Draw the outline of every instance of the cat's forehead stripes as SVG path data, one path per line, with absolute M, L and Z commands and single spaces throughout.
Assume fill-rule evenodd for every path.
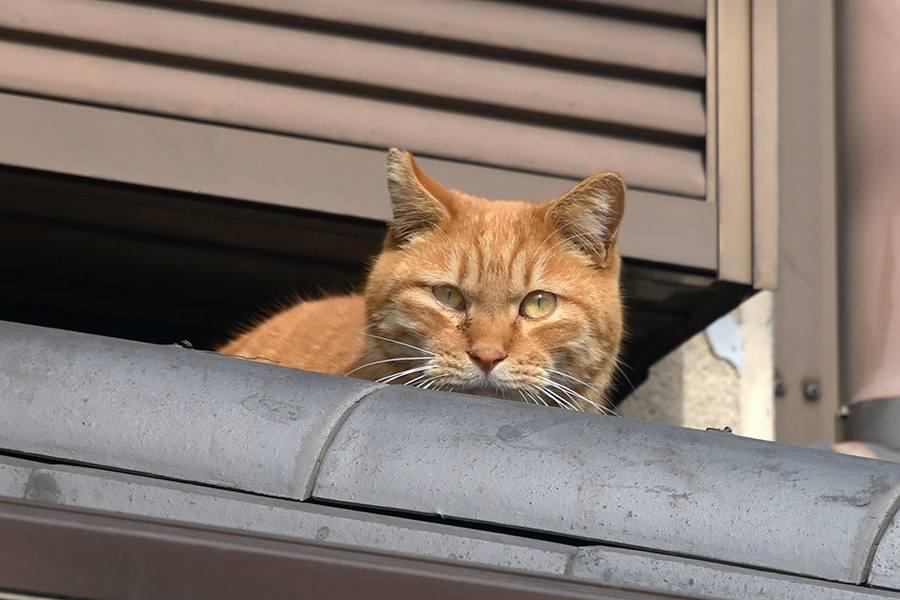
M 577 294 L 589 282 L 583 281 L 585 273 L 594 274 L 589 257 L 573 250 L 570 244 L 564 243 L 564 234 L 548 217 L 547 206 L 525 202 L 483 199 L 446 189 L 442 199 L 446 212 L 438 222 L 431 222 L 406 250 L 416 257 L 410 261 L 401 261 L 396 265 L 404 271 L 395 275 L 431 285 L 454 285 L 462 291 L 467 301 L 495 314 L 510 310 L 529 292 L 541 289 L 561 295 Z
M 538 207 L 527 203 L 462 199 L 463 210 L 459 210 L 457 218 L 445 225 L 449 238 L 444 240 L 439 233 L 431 235 L 431 243 L 445 247 L 453 238 L 460 249 L 449 259 L 448 273 L 453 279 L 449 281 L 471 296 L 477 296 L 478 301 L 496 306 L 507 305 L 511 299 L 529 293 L 543 274 L 545 261 L 538 244 L 552 232 L 546 224 Z

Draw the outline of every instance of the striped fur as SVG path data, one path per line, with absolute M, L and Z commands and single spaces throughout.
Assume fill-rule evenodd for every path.
M 388 181 L 395 216 L 381 252 L 373 265 L 363 294 L 301 303 L 273 317 L 221 348 L 221 352 L 259 359 L 263 357 L 288 366 L 426 388 L 466 392 L 581 410 L 609 412 L 606 395 L 617 365 L 623 326 L 619 279 L 620 260 L 615 239 L 624 208 L 625 185 L 617 174 L 605 173 L 588 178 L 562 197 L 541 204 L 507 201 L 489 201 L 444 188 L 421 171 L 410 154 L 392 148 L 388 158 Z M 539 290 L 556 295 L 556 310 L 540 320 L 520 315 L 520 304 L 528 293 Z M 466 298 L 463 311 L 443 307 L 431 292 L 435 286 L 453 286 Z M 486 352 L 501 357 L 487 373 L 477 358 Z

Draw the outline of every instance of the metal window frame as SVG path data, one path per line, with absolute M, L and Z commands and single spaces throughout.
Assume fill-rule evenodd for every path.
M 769 25 L 764 42 L 770 44 L 773 34 L 778 48 L 778 60 L 771 74 L 769 85 L 777 89 L 777 193 L 781 200 L 779 216 L 779 279 L 774 301 L 774 355 L 779 394 L 776 398 L 776 439 L 788 443 L 830 442 L 836 439 L 836 421 L 840 395 L 838 357 L 837 216 L 835 94 L 835 29 L 833 0 L 801 0 L 777 3 L 775 10 L 763 3 L 757 16 Z
M 707 201 L 716 203 L 718 220 L 718 253 L 717 272 L 720 279 L 748 284 L 757 289 L 774 289 L 778 284 L 778 192 L 779 136 L 777 8 L 776 0 L 709 0 L 707 4 L 707 122 Z

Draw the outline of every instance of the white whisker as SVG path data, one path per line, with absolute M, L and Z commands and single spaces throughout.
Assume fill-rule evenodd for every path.
M 615 411 L 597 402 L 554 380 L 539 376 L 538 377 L 556 389 L 564 393 L 573 400 L 576 398 L 583 400 L 595 408 L 602 413 L 615 416 L 619 416 Z
M 437 356 L 437 354 L 429 351 L 417 346 L 403 342 L 380 336 L 363 332 L 366 336 L 385 341 L 401 345 L 422 352 L 431 356 Z
M 558 394 L 548 388 L 543 388 L 543 392 L 555 400 L 560 407 L 565 408 L 569 410 L 580 411 L 581 409 L 575 402 L 569 399 L 565 399 Z
M 559 407 L 571 410 L 578 410 L 577 406 L 570 401 L 568 401 L 544 386 L 535 386 L 535 390 L 540 394 L 545 394 L 555 402 Z
M 544 406 L 548 406 L 548 403 L 542 398 L 537 394 L 533 392 L 529 392 L 529 394 L 533 399 L 535 404 L 539 404 Z
M 403 377 L 409 375 L 420 372 L 430 369 L 435 368 L 431 365 L 426 365 L 422 366 L 416 367 L 401 372 L 383 377 L 377 380 L 378 383 L 390 383 L 390 382 Z
M 522 390 L 522 393 L 526 395 L 534 404 L 539 405 L 547 406 L 547 403 L 538 397 L 533 391 L 527 390 Z
M 582 394 L 580 394 L 571 388 L 556 381 L 542 377 L 540 378 L 547 382 L 555 388 L 563 392 L 570 398 L 580 398 L 595 408 L 603 414 L 619 417 L 618 413 L 610 408 L 593 400 Z M 606 402 L 605 397 L 602 401 Z
M 601 348 L 596 348 L 606 359 L 611 361 L 614 367 L 622 376 L 630 386 L 633 391 L 635 387 L 625 372 L 623 367 L 628 365 L 624 361 L 619 358 L 608 353 Z
M 433 357 L 397 357 L 399 358 L 384 359 L 370 362 L 355 368 L 345 374 L 344 376 L 348 376 L 353 373 L 364 368 L 378 364 L 390 362 L 402 361 L 421 360 L 431 360 Z
M 591 389 L 596 389 L 593 385 L 587 383 L 579 379 L 564 372 L 548 368 L 545 368 L 546 371 L 565 377 L 574 381 Z
M 448 376 L 449 375 L 443 374 L 438 374 L 422 384 L 419 385 L 420 388 L 429 390 L 431 389 L 438 390 L 442 389 L 440 387 L 439 380 Z
M 414 385 L 418 382 L 428 378 L 430 376 L 426 373 L 416 377 L 411 380 L 404 383 L 403 385 L 412 385 L 415 387 L 419 387 L 418 385 Z
M 438 376 L 428 375 L 430 374 L 426 373 L 421 375 L 413 380 L 404 384 L 405 385 L 413 385 L 415 381 L 414 387 L 422 389 L 427 389 L 426 386 L 433 382 Z

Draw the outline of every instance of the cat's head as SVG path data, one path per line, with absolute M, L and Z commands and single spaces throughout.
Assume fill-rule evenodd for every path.
M 561 197 L 542 203 L 486 200 L 445 188 L 422 172 L 410 154 L 393 148 L 388 154 L 388 182 L 394 216 L 382 252 L 372 267 L 366 290 L 368 378 L 435 389 L 451 390 L 595 411 L 603 403 L 618 357 L 623 328 L 619 281 L 620 259 L 616 243 L 619 224 L 624 210 L 625 183 L 616 173 L 603 173 L 587 178 Z

